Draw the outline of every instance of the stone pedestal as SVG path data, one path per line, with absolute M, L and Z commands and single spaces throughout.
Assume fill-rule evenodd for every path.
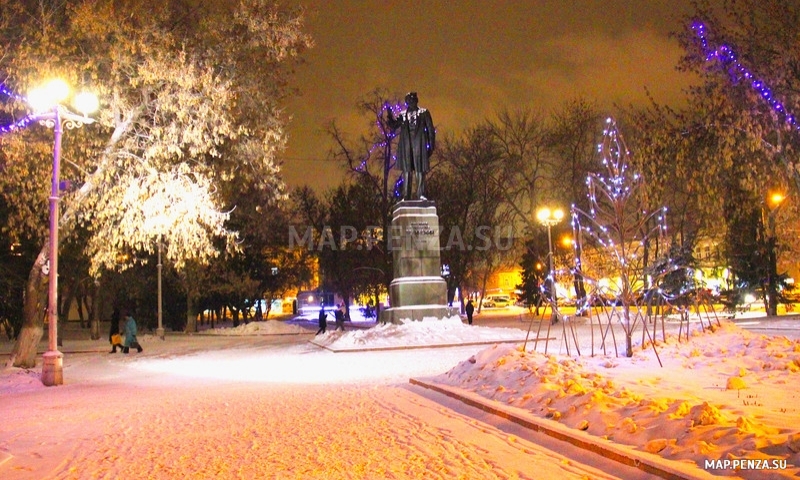
M 439 225 L 435 204 L 425 200 L 412 200 L 399 202 L 394 208 L 392 222 L 388 237 L 387 247 L 393 252 L 393 279 L 389 287 L 390 307 L 381 313 L 381 321 L 401 324 L 410 320 L 441 319 L 449 316 L 449 309 L 446 304 L 447 287 L 445 281 L 441 276 Z
M 42 383 L 46 386 L 55 386 L 63 384 L 63 354 L 59 351 L 49 351 L 44 353 L 41 377 Z

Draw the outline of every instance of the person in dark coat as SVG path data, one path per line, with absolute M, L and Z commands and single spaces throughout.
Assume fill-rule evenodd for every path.
M 109 341 L 112 345 L 112 350 L 108 353 L 116 353 L 119 346 L 121 352 L 123 350 L 123 346 L 121 342 L 120 331 L 120 313 L 119 309 L 115 307 L 112 313 L 110 323 L 109 337 Z M 115 340 L 115 336 L 120 337 Z
M 472 301 L 470 298 L 467 303 L 465 309 L 467 317 L 468 323 L 470 325 L 472 325 L 473 321 L 474 306 Z
M 425 175 L 430 168 L 430 158 L 435 148 L 435 131 L 431 115 L 429 111 L 418 106 L 418 97 L 416 92 L 409 92 L 405 97 L 406 108 L 396 118 L 389 107 L 387 117 L 387 126 L 394 131 L 400 129 L 395 167 L 403 171 L 403 200 L 408 200 L 412 198 L 412 189 L 410 175 L 411 170 L 415 173 L 416 187 L 416 194 L 415 198 L 425 200 Z
M 319 316 L 318 318 L 319 328 L 315 335 L 318 335 L 321 333 L 326 333 L 327 323 L 326 314 L 324 308 L 324 304 L 322 304 L 320 308 Z
M 335 311 L 335 321 L 336 325 L 335 330 L 340 330 L 344 331 L 344 321 L 345 317 L 344 306 L 342 303 Z

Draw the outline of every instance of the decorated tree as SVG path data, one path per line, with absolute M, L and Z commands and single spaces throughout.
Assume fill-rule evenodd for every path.
M 346 171 L 349 185 L 341 185 L 339 190 L 346 191 L 356 184 L 361 196 L 366 195 L 372 196 L 361 215 L 369 212 L 369 224 L 380 228 L 381 232 L 375 232 L 375 251 L 361 259 L 363 269 L 357 274 L 367 282 L 359 290 L 387 291 L 391 280 L 393 258 L 390 249 L 386 246 L 387 237 L 382 232 L 389 232 L 392 210 L 401 197 L 402 183 L 401 175 L 395 170 L 396 156 L 394 151 L 396 132 L 387 124 L 387 111 L 391 110 L 395 115 L 405 107 L 397 100 L 398 96 L 383 89 L 377 88 L 357 101 L 356 108 L 367 120 L 365 132 L 354 139 L 341 129 L 334 119 L 328 126 L 327 131 L 335 146 L 331 152 L 331 158 L 339 163 Z
M 591 259 L 585 259 L 579 267 L 590 291 L 586 301 L 592 303 L 597 299 L 610 299 L 613 304 L 620 307 L 621 324 L 625 334 L 626 356 L 632 356 L 632 333 L 643 318 L 638 307 L 652 281 L 648 279 L 648 250 L 658 246 L 666 232 L 665 217 L 665 208 L 649 210 L 642 196 L 643 177 L 630 169 L 630 153 L 614 120 L 609 118 L 599 150 L 604 172 L 589 174 L 587 181 L 588 191 L 588 211 L 573 205 L 572 211 L 573 223 L 578 237 L 595 247 L 595 256 Z M 616 286 L 602 286 L 597 281 L 601 278 L 616 279 Z
M 73 85 L 92 88 L 102 100 L 96 124 L 65 135 L 62 156 L 65 167 L 62 177 L 78 187 L 61 195 L 60 235 L 66 238 L 77 224 L 85 226 L 93 235 L 86 245 L 93 273 L 117 263 L 121 253 L 140 250 L 153 251 L 159 238 L 165 243 L 167 259 L 178 267 L 187 261 L 202 263 L 219 252 L 219 240 L 231 240 L 237 235 L 224 224 L 235 203 L 235 179 L 243 179 L 269 192 L 279 183 L 275 157 L 285 143 L 280 101 L 287 92 L 287 65 L 311 42 L 301 31 L 301 14 L 282 11 L 269 1 L 208 2 L 133 0 L 122 2 L 107 0 L 65 2 L 58 0 L 0 0 L 1 69 L 8 92 L 26 92 L 41 79 L 57 75 Z M 31 270 L 26 288 L 24 324 L 10 359 L 15 366 L 28 367 L 35 365 L 35 349 L 42 334 L 43 265 L 48 261 L 44 216 L 53 134 L 34 125 L 3 136 L 2 192 L 11 208 L 7 226 L 12 236 L 38 239 L 44 244 Z M 11 97 L 5 105 L 6 118 L 24 118 L 26 108 L 21 97 Z

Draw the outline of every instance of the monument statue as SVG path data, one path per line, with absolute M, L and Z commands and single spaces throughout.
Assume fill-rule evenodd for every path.
M 435 149 L 435 131 L 431 115 L 429 111 L 418 106 L 418 97 L 416 92 L 409 92 L 405 97 L 406 108 L 396 118 L 391 109 L 388 109 L 387 124 L 393 131 L 400 130 L 397 152 L 396 168 L 402 170 L 403 180 L 403 200 L 412 199 L 412 188 L 410 176 L 411 171 L 415 173 L 416 189 L 415 198 L 425 200 L 425 175 L 430 167 L 429 158 Z

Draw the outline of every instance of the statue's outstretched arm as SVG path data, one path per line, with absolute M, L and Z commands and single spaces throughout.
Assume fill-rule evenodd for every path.
M 395 130 L 399 127 L 402 122 L 401 121 L 401 120 L 395 117 L 391 108 L 387 108 L 387 117 L 386 122 L 390 129 Z

